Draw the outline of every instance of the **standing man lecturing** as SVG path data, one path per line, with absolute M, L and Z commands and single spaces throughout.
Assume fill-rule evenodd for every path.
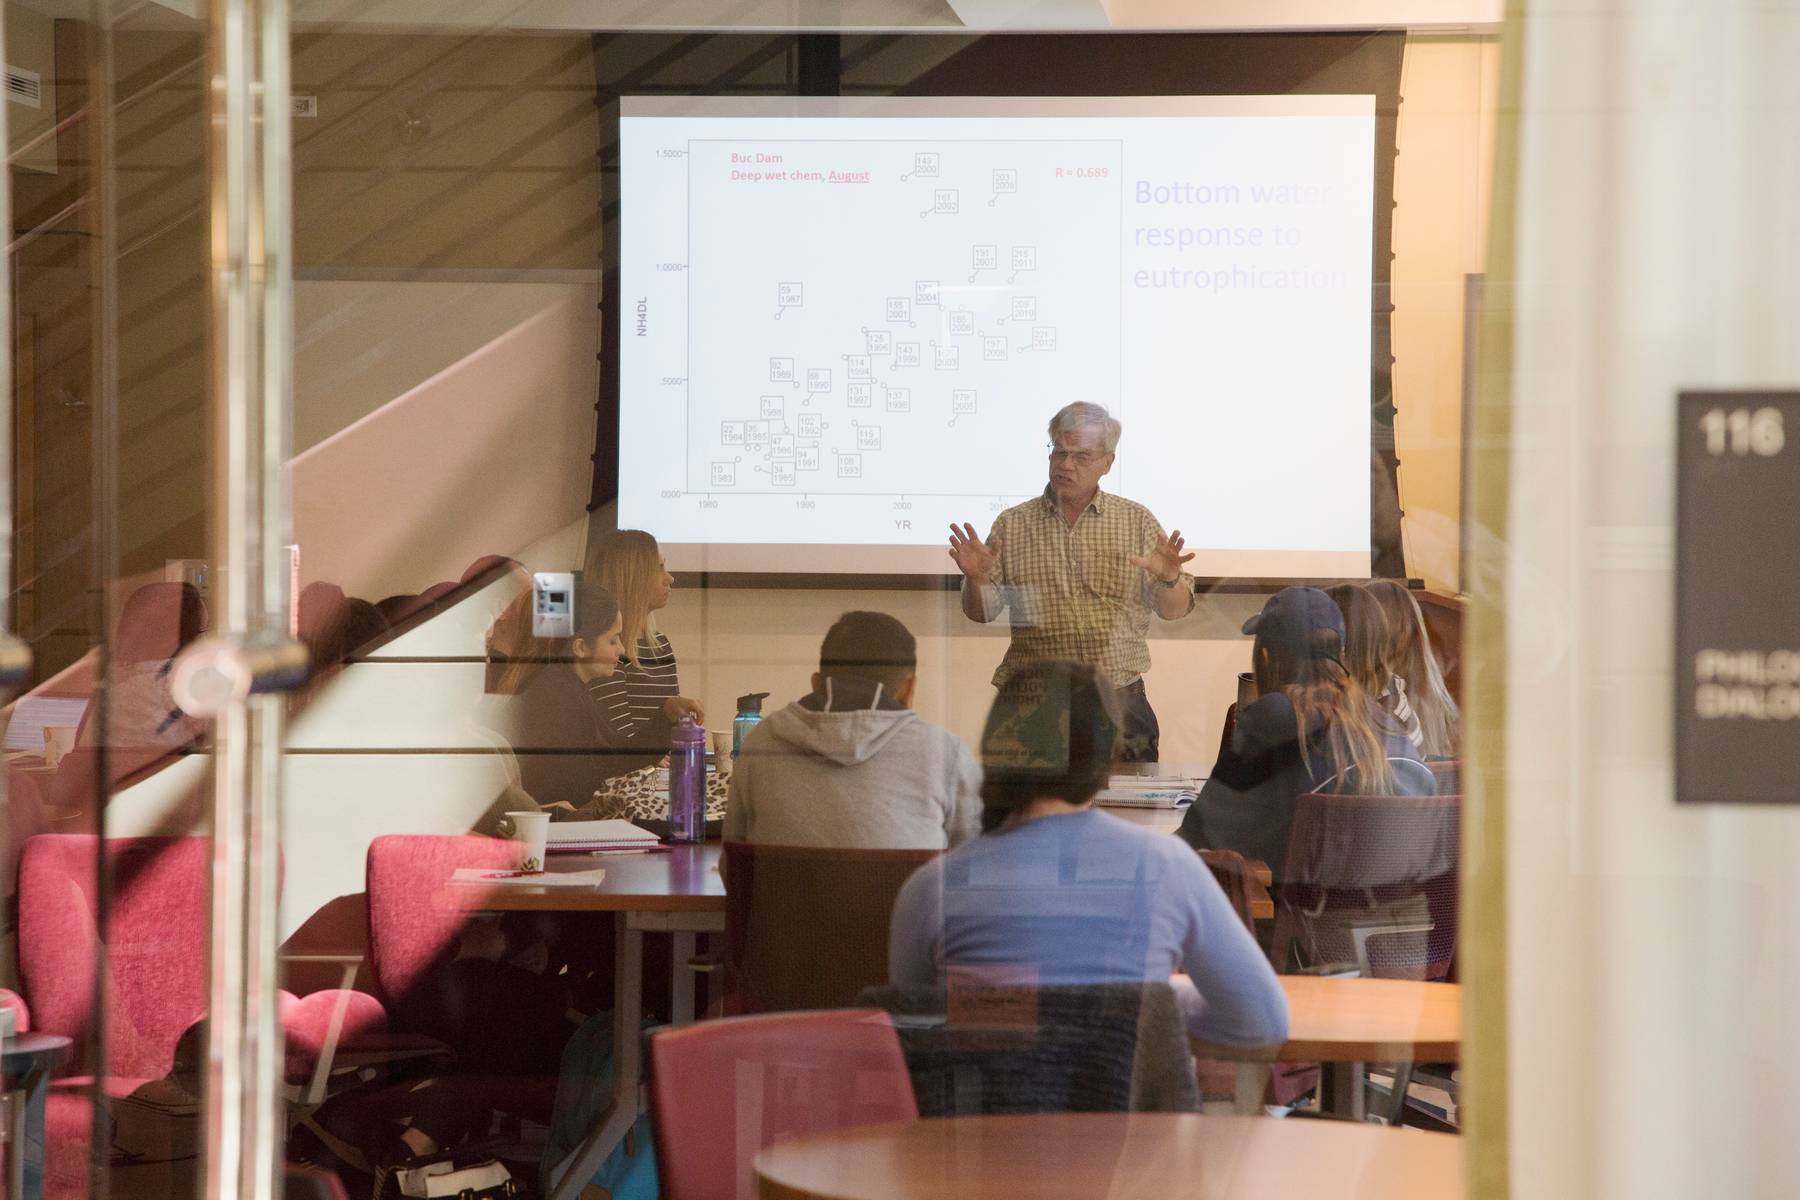
M 1112 468 L 1122 426 L 1100 405 L 1078 401 L 1063 408 L 1050 421 L 1049 481 L 1042 495 L 999 513 L 985 544 L 970 525 L 950 525 L 950 554 L 963 574 L 962 609 L 969 618 L 985 623 L 1011 609 L 1011 641 L 993 680 L 997 688 L 1024 662 L 1050 658 L 1071 660 L 1096 667 L 1117 690 L 1123 717 L 1123 757 L 1128 761 L 1156 761 L 1160 727 L 1146 697 L 1142 675 L 1151 663 L 1146 639 L 1152 612 L 1168 621 L 1185 616 L 1194 605 L 1193 579 L 1181 569 L 1195 554 L 1184 554 L 1181 531 L 1166 536 L 1154 516 L 1143 505 L 1099 491 L 1098 483 Z

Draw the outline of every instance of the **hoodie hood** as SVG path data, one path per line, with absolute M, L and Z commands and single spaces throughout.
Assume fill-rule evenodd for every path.
M 761 727 L 797 751 L 817 755 L 843 766 L 867 762 L 901 731 L 921 719 L 911 709 L 900 707 L 880 696 L 857 696 L 853 698 L 816 693 L 774 712 L 763 721 Z

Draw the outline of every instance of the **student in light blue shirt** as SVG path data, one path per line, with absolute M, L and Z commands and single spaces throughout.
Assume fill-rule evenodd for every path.
M 1185 971 L 1175 983 L 1191 1033 L 1220 1044 L 1273 1045 L 1286 1039 L 1286 999 L 1265 957 L 1202 861 L 1186 844 L 1094 810 L 1092 801 L 1112 770 L 1120 724 L 1111 690 L 1090 666 L 1043 660 L 1023 667 L 1004 685 L 989 716 L 983 739 L 983 834 L 919 869 L 899 894 L 890 929 L 889 980 L 898 987 L 925 988 L 984 983 L 1013 986 L 1160 981 Z

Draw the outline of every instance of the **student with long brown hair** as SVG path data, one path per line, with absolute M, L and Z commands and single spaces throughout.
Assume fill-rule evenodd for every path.
M 1383 665 L 1411 706 L 1421 733 L 1418 743 L 1423 753 L 1430 758 L 1456 758 L 1459 745 L 1459 708 L 1446 685 L 1417 600 L 1401 582 L 1391 579 L 1374 579 L 1367 586 L 1367 590 L 1384 612 L 1387 637 L 1382 653 Z
M 703 705 L 681 694 L 676 653 L 668 637 L 655 627 L 655 613 L 667 605 L 673 582 L 655 538 L 642 530 L 620 530 L 601 535 L 590 549 L 583 579 L 605 588 L 617 599 L 621 613 L 624 654 L 614 675 L 590 684 L 591 694 L 601 709 L 606 726 L 607 744 L 614 750 L 608 773 L 620 774 L 659 762 L 668 753 L 673 724 L 686 714 L 703 723 Z
M 1223 753 L 1178 831 L 1181 837 L 1198 848 L 1230 849 L 1268 863 L 1279 879 L 1284 869 L 1289 830 L 1297 796 L 1312 791 L 1410 795 L 1434 793 L 1436 784 L 1410 741 L 1358 683 L 1344 662 L 1345 621 L 1333 599 L 1314 587 L 1291 587 L 1278 592 L 1243 629 L 1254 634 L 1253 663 L 1259 698 L 1238 713 L 1230 749 Z
M 1411 706 L 1404 679 L 1399 678 L 1389 669 L 1388 656 L 1394 640 L 1390 621 L 1373 593 L 1361 584 L 1347 583 L 1326 590 L 1344 616 L 1345 634 L 1343 662 L 1352 677 L 1403 730 L 1416 748 L 1423 749 L 1424 741 L 1418 718 Z

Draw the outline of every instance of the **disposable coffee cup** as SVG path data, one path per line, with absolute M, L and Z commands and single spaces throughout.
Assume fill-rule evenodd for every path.
M 42 730 L 44 742 L 43 756 L 47 767 L 55 767 L 75 746 L 79 727 L 72 725 L 45 725 Z
M 544 869 L 549 814 L 538 811 L 511 811 L 504 814 L 500 827 L 503 834 L 517 845 L 514 870 L 540 872 Z
M 721 771 L 728 769 L 730 761 L 732 737 L 732 731 L 728 729 L 709 731 L 710 740 L 715 763 Z

